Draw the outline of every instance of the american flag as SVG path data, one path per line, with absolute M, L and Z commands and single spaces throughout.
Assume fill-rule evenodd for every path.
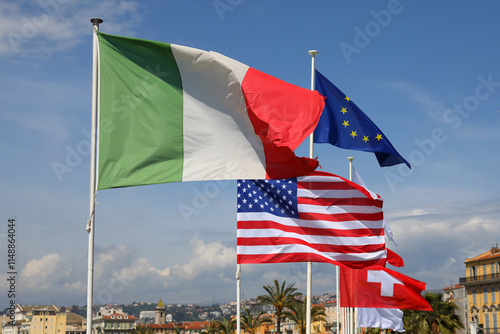
M 323 172 L 315 172 L 310 175 L 296 178 L 277 180 L 237 180 L 237 263 L 325 262 L 352 268 L 364 268 L 377 265 L 385 266 L 386 251 L 383 222 L 382 199 L 377 195 L 356 184 L 336 175 Z

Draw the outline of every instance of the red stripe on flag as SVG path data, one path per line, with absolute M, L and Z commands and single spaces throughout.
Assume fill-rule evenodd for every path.
M 298 197 L 298 204 L 304 204 L 322 206 L 331 206 L 332 203 L 335 203 L 335 206 L 351 205 L 352 206 L 374 206 L 380 208 L 383 206 L 383 202 L 379 200 L 375 200 L 366 198 L 329 198 L 325 197 L 319 198 L 312 198 Z
M 337 261 L 312 253 L 291 253 L 287 254 L 280 253 L 276 254 L 267 254 L 247 255 L 237 254 L 237 263 L 242 264 L 274 263 L 306 262 L 313 262 L 330 263 L 355 269 L 374 267 L 382 266 L 385 265 L 385 259 L 366 260 L 354 261 Z
M 386 258 L 382 206 L 383 200 L 378 196 L 374 200 L 368 190 L 350 181 L 332 174 L 321 172 L 315 172 L 308 175 L 284 181 L 280 180 L 258 181 L 244 180 L 238 181 L 238 252 L 238 263 L 320 262 L 326 262 L 356 268 L 370 267 L 374 265 L 385 265 Z M 337 193 L 324 191 L 332 188 Z M 299 187 L 310 187 L 305 191 Z M 311 198 L 299 197 L 303 194 Z M 330 198 L 335 195 L 341 198 Z
M 304 235 L 326 236 L 335 237 L 356 237 L 379 236 L 384 236 L 384 228 L 374 229 L 365 228 L 361 229 L 344 229 L 344 230 L 332 228 L 333 229 L 317 228 L 313 228 L 301 226 L 293 226 L 285 225 L 272 221 L 237 221 L 237 228 L 242 230 L 245 229 L 253 230 L 258 229 L 272 229 L 279 230 L 284 232 L 293 233 Z
M 319 244 L 312 244 L 305 241 L 301 239 L 295 238 L 280 238 L 276 240 L 273 240 L 269 238 L 253 238 L 241 237 L 237 239 L 237 246 L 261 246 L 278 245 L 299 244 L 309 246 L 313 245 L 314 249 L 322 252 L 337 253 L 362 253 L 377 252 L 385 250 L 385 245 L 376 244 L 374 245 L 362 245 L 358 246 L 348 245 Z
M 339 182 L 326 182 L 304 181 L 298 181 L 297 183 L 297 187 L 302 189 L 315 190 L 350 190 L 357 189 L 350 184 L 349 184 L 339 179 Z
M 352 213 L 330 214 L 326 214 L 306 212 L 300 212 L 299 214 L 301 219 L 306 220 L 319 220 L 333 222 L 361 221 L 381 221 L 383 218 L 383 212 L 373 213 Z

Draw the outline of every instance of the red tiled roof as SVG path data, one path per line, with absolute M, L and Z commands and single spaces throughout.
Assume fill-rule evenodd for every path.
M 454 284 L 448 287 L 442 289 L 444 290 L 446 290 L 459 289 L 465 287 L 459 284 Z
M 194 321 L 192 322 L 178 322 L 174 323 L 158 324 L 153 324 L 147 325 L 152 328 L 159 329 L 173 329 L 176 327 L 180 329 L 202 329 L 209 326 L 211 322 L 207 321 Z
M 121 320 L 135 320 L 139 319 L 135 317 L 130 315 L 126 315 L 118 313 L 114 313 L 114 314 L 108 316 L 104 316 L 100 319 L 104 319 Z M 118 316 L 121 316 L 121 319 L 118 319 Z M 110 318 L 113 317 L 115 318 Z M 128 318 L 125 318 L 126 317 Z
M 500 256 L 500 248 L 496 247 L 493 247 L 488 251 L 473 258 L 465 260 L 465 263 L 488 259 L 499 258 Z

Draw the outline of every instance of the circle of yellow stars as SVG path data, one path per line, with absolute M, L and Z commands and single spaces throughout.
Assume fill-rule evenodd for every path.
M 340 111 L 344 116 L 348 111 L 346 107 L 342 107 Z M 349 125 L 350 127 L 349 121 L 345 120 L 344 120 L 342 124 L 346 129 Z M 350 137 L 351 135 L 353 139 L 357 136 L 357 131 L 351 131 Z M 363 136 L 363 139 L 362 139 L 366 144 L 369 140 L 370 142 L 369 136 Z M 378 134 L 374 137 L 378 140 L 376 141 L 380 141 L 382 139 L 382 135 L 377 133 Z M 344 99 L 348 102 L 351 101 L 351 100 L 347 95 Z

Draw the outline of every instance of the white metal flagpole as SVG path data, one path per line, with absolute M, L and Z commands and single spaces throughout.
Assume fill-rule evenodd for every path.
M 349 315 L 350 319 L 349 324 L 349 332 L 350 334 L 358 332 L 357 331 L 356 324 L 356 320 L 355 316 L 356 316 L 354 308 L 349 308 Z M 352 162 L 354 159 L 354 157 L 349 157 L 347 158 L 349 161 L 349 180 L 352 181 L 353 177 L 353 167 Z
M 89 234 L 88 245 L 88 250 L 87 305 L 87 323 L 86 334 L 92 334 L 92 317 L 93 295 L 93 276 L 94 254 L 95 211 L 96 185 L 96 149 L 97 119 L 98 97 L 98 43 L 96 31 L 100 30 L 98 25 L 104 21 L 99 18 L 93 18 L 90 20 L 93 25 L 93 58 L 92 81 L 92 109 L 91 132 L 91 144 L 90 167 L 90 185 L 89 208 L 89 217 L 86 229 Z
M 241 264 L 237 264 L 236 278 L 237 282 L 237 327 L 236 334 L 240 334 L 241 332 Z
M 312 283 L 312 263 L 307 261 L 307 274 L 306 309 L 306 334 L 311 334 L 311 305 Z M 319 51 L 314 50 L 310 50 L 308 52 L 311 56 L 311 90 L 316 90 L 315 80 L 314 82 L 315 76 L 315 66 L 314 62 L 315 58 Z M 314 159 L 314 135 L 312 132 L 309 138 L 309 158 Z
M 306 301 L 306 334 L 311 334 L 311 305 L 312 283 L 312 263 L 308 261 L 307 266 L 307 278 Z M 311 62 L 311 90 L 315 90 L 315 57 L 319 52 L 316 50 L 311 50 L 307 52 L 311 55 L 312 64 Z M 313 143 L 314 137 L 313 133 L 311 133 L 310 138 L 310 142 L 309 157 L 312 158 L 314 157 Z

